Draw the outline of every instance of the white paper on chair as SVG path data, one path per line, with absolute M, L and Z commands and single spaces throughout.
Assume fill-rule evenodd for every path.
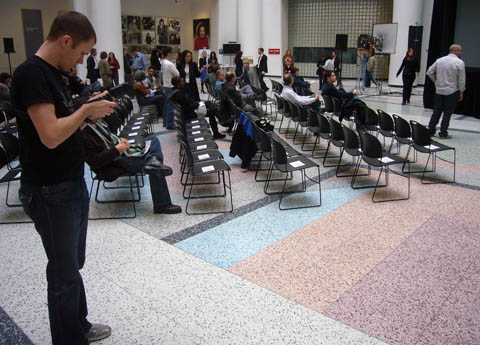
M 20 177 L 22 172 L 23 171 L 21 171 L 17 173 L 17 176 L 16 174 L 14 178 L 16 179 Z
M 142 123 L 140 120 L 139 122 L 135 122 L 134 125 L 141 125 Z
M 299 161 L 295 161 L 290 163 L 289 163 L 292 167 L 296 168 L 306 165 L 303 162 Z
M 196 138 L 195 137 L 194 142 L 204 141 L 204 138 L 202 137 L 198 138 Z
M 132 127 L 132 130 L 136 130 L 140 129 L 140 126 L 136 126 Z
M 201 154 L 203 155 L 199 155 L 198 158 L 200 160 L 202 160 L 210 158 L 210 155 L 208 154 Z
M 137 132 L 133 132 L 128 134 L 129 137 L 136 136 L 139 134 Z
M 205 172 L 203 173 L 208 172 L 216 170 L 215 169 L 213 165 L 209 165 L 211 166 L 202 167 L 202 172 Z
M 151 114 L 149 113 L 142 113 L 142 115 L 150 116 L 149 115 Z
M 192 124 L 200 122 L 198 121 L 200 120 L 198 120 L 191 121 Z
M 197 126 L 192 126 L 192 129 L 196 129 L 200 128 L 200 125 L 195 125 Z
M 200 145 L 195 149 L 199 150 L 203 150 L 207 148 L 207 145 Z
M 201 133 L 201 131 L 196 131 L 192 132 L 192 135 L 196 135 Z
M 424 147 L 431 150 L 437 149 L 440 147 L 433 145 L 425 145 Z
M 145 117 L 139 117 L 136 119 L 141 120 L 145 119 Z
M 394 160 L 388 157 L 383 157 L 380 159 L 379 160 L 384 163 L 389 163 L 394 161 Z

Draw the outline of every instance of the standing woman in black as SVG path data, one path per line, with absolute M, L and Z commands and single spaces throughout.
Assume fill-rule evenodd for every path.
M 207 52 L 204 50 L 203 50 L 199 59 L 199 66 L 200 70 L 202 70 L 207 67 Z M 201 82 L 201 92 L 204 93 L 205 93 L 204 89 L 205 81 L 205 80 Z
M 197 83 L 197 78 L 201 76 L 201 71 L 199 71 L 197 63 L 192 61 L 192 54 L 189 50 L 184 50 L 181 56 L 181 62 L 178 69 L 180 75 L 185 81 L 185 92 L 189 98 L 195 101 L 200 101 L 199 93 Z
M 237 78 L 238 78 L 242 75 L 243 71 L 243 62 L 242 58 L 243 52 L 240 50 L 236 53 L 234 61 L 236 66 L 235 73 Z
M 403 93 L 402 106 L 410 102 L 410 98 L 412 90 L 413 83 L 418 73 L 418 61 L 415 55 L 413 48 L 408 48 L 407 53 L 396 75 L 398 77 L 403 68 L 402 80 L 403 78 Z
M 210 56 L 208 60 L 208 64 L 210 65 L 214 64 L 218 64 L 218 60 L 215 52 L 213 51 L 211 51 Z
M 160 76 L 161 64 L 159 54 L 161 52 L 153 48 L 151 55 L 150 62 L 150 66 L 153 67 L 154 71 L 155 71 L 154 76 L 155 76 L 157 85 L 155 86 L 158 87 L 159 85 L 160 80 Z

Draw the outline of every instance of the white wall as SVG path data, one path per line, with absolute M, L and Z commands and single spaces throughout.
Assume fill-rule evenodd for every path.
M 16 54 L 10 54 L 12 65 L 12 71 L 17 66 L 26 60 L 23 26 L 21 14 L 21 9 L 40 9 L 42 13 L 42 21 L 44 37 L 46 37 L 53 20 L 60 11 L 68 10 L 69 6 L 68 0 L 1 0 L 0 3 L 0 37 L 13 37 Z M 8 72 L 8 55 L 3 53 L 3 38 L 0 41 L 0 72 Z

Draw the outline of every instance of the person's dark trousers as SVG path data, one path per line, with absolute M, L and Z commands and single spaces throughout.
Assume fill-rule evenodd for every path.
M 126 83 L 130 85 L 134 84 L 133 83 L 133 78 L 131 73 L 126 73 L 124 74 L 125 82 Z
M 443 116 L 440 129 L 439 136 L 447 136 L 448 134 L 449 123 L 451 116 L 455 109 L 457 103 L 459 99 L 459 90 L 449 95 L 443 95 L 435 94 L 434 99 L 434 110 L 431 117 L 429 124 L 429 129 L 432 136 L 436 133 L 436 124 L 437 126 L 443 111 Z
M 155 156 L 163 165 L 163 155 L 160 142 L 156 135 L 153 135 L 146 138 L 145 141 L 151 140 L 151 145 L 149 150 L 143 157 L 132 157 L 120 156 L 116 159 L 116 163 L 120 164 L 124 168 L 131 173 L 141 173 L 149 158 Z M 165 177 L 161 177 L 156 175 L 150 174 L 149 177 L 151 194 L 154 207 L 159 206 L 163 206 L 171 204 L 171 200 L 167 183 Z
M 91 85 L 92 85 L 99 79 L 95 78 L 89 78 L 90 84 Z
M 403 103 L 410 102 L 411 92 L 412 94 L 412 88 L 415 78 L 415 74 L 411 74 L 403 73 L 402 76 L 403 84 L 403 88 L 402 99 Z
M 114 85 L 119 85 L 119 77 L 117 74 L 116 76 L 112 76 L 113 85 L 116 86 Z
M 84 266 L 89 205 L 89 196 L 83 177 L 78 179 L 49 186 L 40 186 L 22 183 L 19 192 L 19 196 L 26 214 L 33 220 L 35 227 L 41 238 L 48 260 L 46 273 L 48 285 L 48 306 L 52 341 L 53 345 L 88 345 L 85 335 L 92 326 L 86 319 L 88 313 L 83 281 L 79 271 Z
M 258 72 L 258 77 L 261 88 L 263 91 L 267 91 L 268 89 L 268 88 L 265 83 L 264 80 L 264 75 L 260 72 Z
M 174 107 L 173 103 L 170 99 L 170 95 L 171 95 L 173 89 L 171 88 L 165 87 L 163 88 L 164 96 L 164 104 L 163 109 L 164 107 L 163 118 L 163 125 L 165 128 L 168 127 L 173 127 L 174 125 Z
M 164 108 L 164 104 L 165 104 L 163 95 L 157 95 L 146 98 L 145 99 L 145 105 L 149 105 L 153 104 L 156 105 L 159 117 L 163 116 Z
M 316 100 L 315 102 L 309 105 L 312 110 L 314 110 L 316 112 L 320 112 L 321 110 L 321 106 L 320 101 Z

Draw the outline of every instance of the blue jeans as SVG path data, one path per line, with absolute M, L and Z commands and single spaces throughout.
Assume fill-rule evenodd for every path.
M 89 196 L 83 177 L 78 179 L 49 186 L 41 186 L 22 183 L 19 192 L 19 196 L 26 214 L 33 220 L 35 227 L 41 238 L 48 260 L 46 273 L 48 285 L 48 306 L 52 341 L 53 345 L 62 345 L 66 344 L 79 345 L 88 345 L 85 335 L 92 326 L 86 319 L 88 313 L 85 292 L 82 278 L 79 271 L 84 266 L 89 206 Z
M 163 163 L 163 155 L 159 139 L 155 134 L 146 138 L 145 141 L 151 140 L 150 151 L 142 157 L 129 157 L 121 156 L 117 158 L 117 162 L 121 164 L 124 169 L 131 173 L 141 173 L 149 158 L 155 156 L 159 161 Z M 171 204 L 171 200 L 167 183 L 165 177 L 162 177 L 150 174 L 149 177 L 151 194 L 154 207 L 157 206 L 162 206 Z
M 174 107 L 173 103 L 170 99 L 170 93 L 171 95 L 173 89 L 171 88 L 164 87 L 163 89 L 164 95 L 164 99 L 163 126 L 166 127 L 173 127 L 174 125 Z

